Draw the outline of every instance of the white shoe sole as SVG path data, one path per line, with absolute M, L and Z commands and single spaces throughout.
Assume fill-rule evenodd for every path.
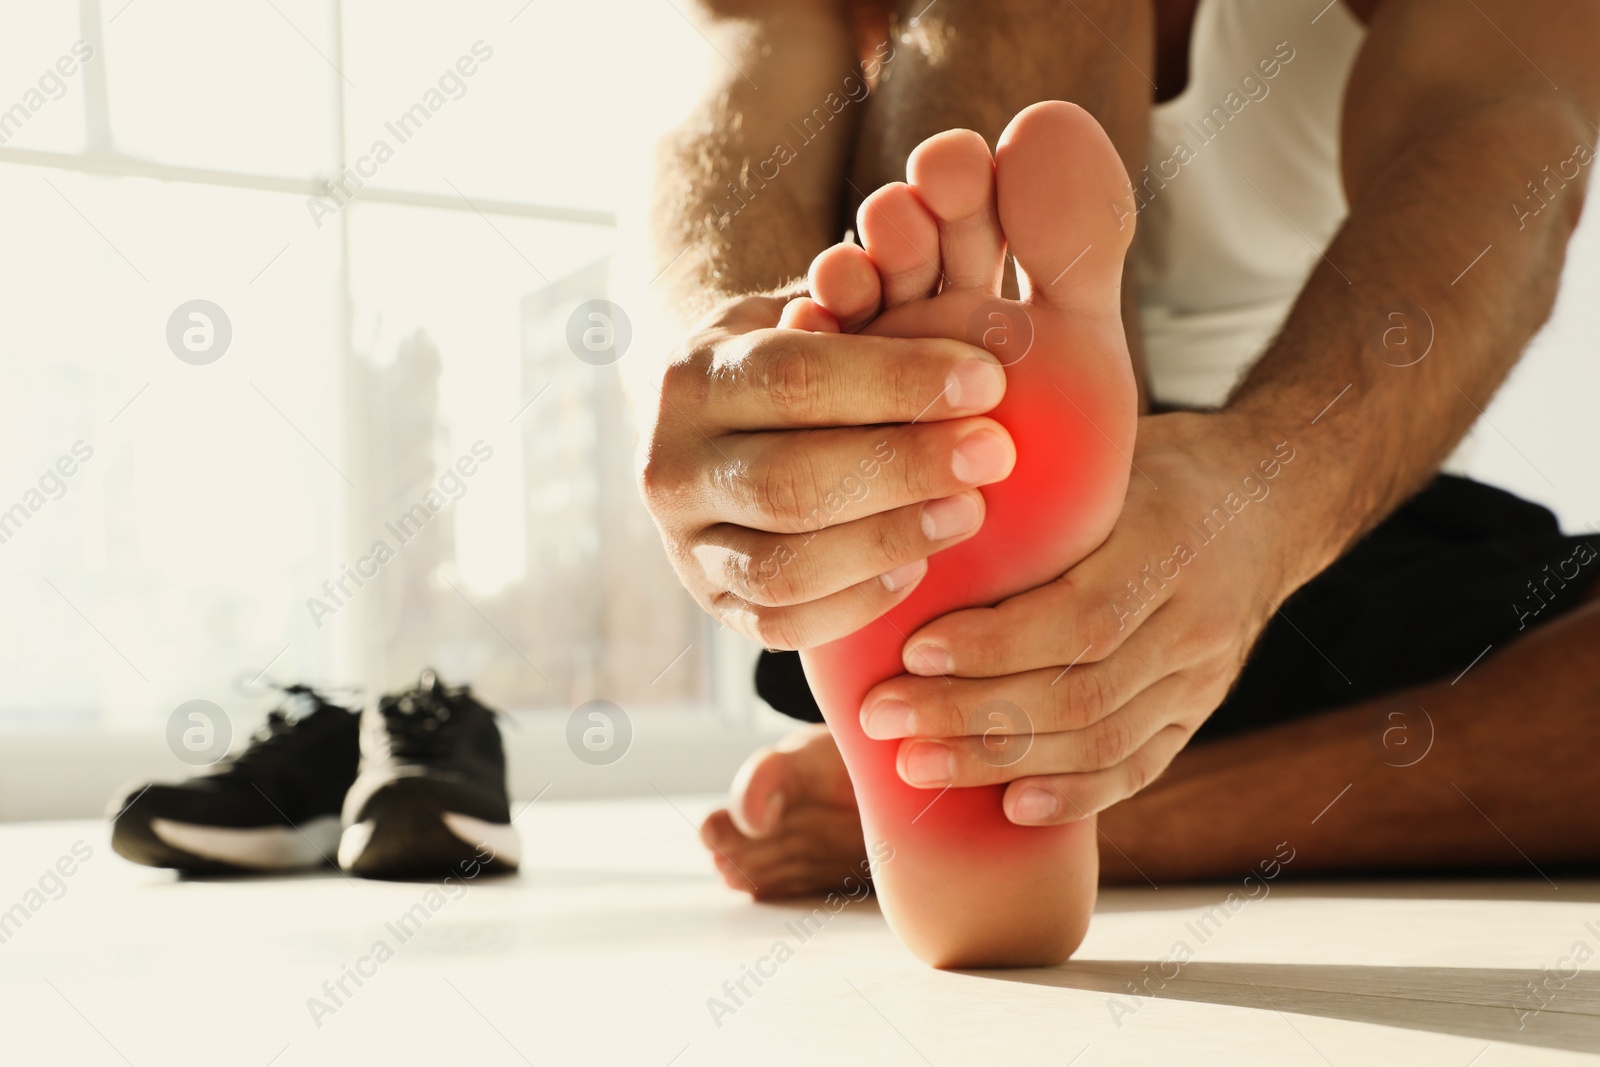
M 232 828 L 192 824 L 157 818 L 150 822 L 152 832 L 167 844 L 196 856 L 244 868 L 259 870 L 278 870 L 319 866 L 330 861 L 334 850 L 339 846 L 341 825 L 338 816 L 322 816 L 297 827 Z
M 353 867 L 370 842 L 375 824 L 369 820 L 354 824 L 344 829 L 338 843 L 337 861 L 341 869 L 348 870 Z
M 519 866 L 521 861 L 521 845 L 520 836 L 513 825 L 489 822 L 453 812 L 444 812 L 442 818 L 447 828 L 457 837 L 479 850 L 480 856 L 485 846 L 491 851 L 490 855 L 480 857 L 485 862 L 493 858 L 512 866 Z
M 514 867 L 521 864 L 521 838 L 513 825 L 489 822 L 453 812 L 442 812 L 441 818 L 444 825 L 454 836 L 477 849 L 483 862 L 495 859 Z M 338 862 L 341 867 L 348 870 L 354 867 L 372 839 L 375 828 L 374 820 L 367 820 L 347 827 L 338 841 Z M 490 855 L 481 855 L 486 848 Z

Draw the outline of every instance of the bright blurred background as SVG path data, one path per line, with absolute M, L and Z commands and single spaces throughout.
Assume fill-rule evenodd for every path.
M 707 45 L 676 7 L 664 2 L 417 4 L 283 0 L 224 6 L 192 0 L 54 0 L 9 6 L 0 20 L 0 110 L 0 159 L 6 243 L 0 271 L 0 510 L 24 506 L 0 527 L 0 817 L 77 813 L 87 802 L 69 780 L 111 776 L 130 752 L 158 758 L 167 715 L 187 699 L 213 700 L 246 732 L 271 700 L 266 680 L 397 687 L 428 664 L 532 722 L 600 698 L 687 736 L 749 733 L 748 649 L 718 633 L 677 585 L 631 482 L 633 440 L 616 369 L 573 358 L 566 325 L 579 304 L 607 296 L 618 209 L 645 178 L 641 160 L 658 129 L 688 108 Z M 211 301 L 228 319 L 232 342 L 215 362 L 191 366 L 168 346 L 169 317 L 190 300 Z M 37 499 L 26 494 L 79 441 L 93 456 Z M 646 788 L 622 761 L 593 790 Z M 360 563 L 382 539 L 395 555 L 380 567 Z M 418 533 L 398 520 L 419 503 L 429 516 Z M 378 571 L 358 587 L 347 570 Z M 471 477 L 448 473 L 465 456 Z
M 5 220 L 0 295 L 0 819 L 86 814 L 116 780 L 168 766 L 162 738 L 171 710 L 196 697 L 221 704 L 246 732 L 267 704 L 266 679 L 393 688 L 431 664 L 530 726 L 519 750 L 531 753 L 583 701 L 605 698 L 626 709 L 639 732 L 641 756 L 606 770 L 556 767 L 564 748 L 517 762 L 514 788 L 525 796 L 568 773 L 580 793 L 722 788 L 739 756 L 776 723 L 749 693 L 750 647 L 712 626 L 678 588 L 632 486 L 632 437 L 616 368 L 574 359 L 566 329 L 579 305 L 610 295 L 618 212 L 636 195 L 654 134 L 689 108 L 704 63 L 720 62 L 672 0 L 514 0 L 458 5 L 282 0 L 222 5 L 194 0 L 54 0 L 8 4 L 0 22 L 0 195 Z M 1552 505 L 1571 531 L 1600 522 L 1594 406 L 1600 392 L 1600 211 L 1592 211 L 1573 248 L 1558 311 L 1460 454 L 1472 474 Z M 228 350 L 205 366 L 177 359 L 167 337 L 174 310 L 195 299 L 220 307 L 232 331 Z M 381 539 L 398 552 L 360 586 L 328 592 Z M 432 493 L 442 504 L 403 547 L 389 526 Z M 93 455 L 35 497 L 42 476 L 77 445 Z M 447 473 L 476 447 L 493 455 L 458 480 Z

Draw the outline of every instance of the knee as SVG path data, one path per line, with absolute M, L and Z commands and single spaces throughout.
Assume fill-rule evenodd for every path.
M 1138 110 L 1133 102 L 1148 99 L 1147 76 L 1139 65 L 1154 55 L 1155 33 L 1149 0 L 1075 0 L 1069 5 L 1053 0 L 943 0 L 931 6 L 924 0 L 908 0 L 902 7 L 891 43 L 920 57 L 922 62 L 958 84 L 945 91 L 984 95 L 1009 109 L 1006 118 L 1024 105 L 1053 97 L 1085 106 L 1109 131 L 1117 128 L 1120 112 Z

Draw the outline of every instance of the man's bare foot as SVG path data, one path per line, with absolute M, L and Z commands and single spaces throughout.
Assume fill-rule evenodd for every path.
M 822 893 L 863 881 L 869 874 L 859 812 L 842 756 L 826 726 L 811 726 L 800 729 L 748 758 L 733 782 L 729 808 L 714 811 L 702 824 L 702 835 L 726 884 L 763 901 Z
M 1120 279 L 1130 237 L 1131 195 L 1122 165 L 1105 132 L 1080 108 L 1060 101 L 1025 108 L 1007 127 L 993 161 L 981 136 L 950 130 L 927 140 L 910 157 L 910 183 L 887 186 L 866 199 L 858 221 L 864 247 L 838 245 L 819 256 L 811 271 L 812 299 L 792 302 L 782 323 L 797 329 L 857 329 L 896 337 L 953 337 L 984 346 L 1006 366 L 1007 391 L 988 425 L 977 425 L 956 447 L 955 472 L 982 486 L 983 526 L 974 538 L 932 556 L 917 590 L 887 614 L 852 635 L 802 653 L 807 675 L 855 785 L 880 902 L 894 930 L 914 953 L 937 966 L 1046 965 L 1064 960 L 1081 942 L 1095 898 L 1097 850 L 1093 820 L 1048 827 L 1018 827 L 1002 809 L 1003 786 L 949 789 L 956 757 L 1004 766 L 1007 754 L 991 740 L 992 728 L 1027 729 L 1008 708 L 949 724 L 950 741 L 903 740 L 917 711 L 898 679 L 906 671 L 939 675 L 948 667 L 921 661 L 905 637 L 952 610 L 990 604 L 1055 579 L 1106 539 L 1125 499 L 1136 416 L 1136 394 L 1120 313 Z M 1007 243 L 1018 264 L 1021 301 L 998 298 Z

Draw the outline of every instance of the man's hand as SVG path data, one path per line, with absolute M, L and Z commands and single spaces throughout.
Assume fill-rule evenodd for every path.
M 1141 418 L 1131 484 L 1124 509 L 1108 541 L 1058 580 L 988 608 L 954 612 L 911 635 L 903 657 L 909 672 L 875 687 L 863 702 L 863 728 L 875 739 L 914 738 L 899 748 L 898 772 L 910 784 L 934 789 L 1010 782 L 1004 802 L 1008 818 L 1022 824 L 1059 824 L 1085 818 L 1139 791 L 1156 778 L 1226 695 L 1260 632 L 1291 589 L 1299 568 L 1285 557 L 1310 540 L 1296 526 L 1298 511 L 1280 490 L 1308 470 L 1297 470 L 1295 442 L 1265 442 L 1227 415 L 1180 413 Z
M 756 295 L 731 301 L 713 313 L 683 344 L 664 373 L 641 473 L 641 489 L 681 580 L 704 608 L 728 626 L 776 649 L 819 645 L 860 628 L 905 598 L 925 574 L 928 555 L 973 536 L 983 521 L 983 499 L 975 488 L 1007 477 L 1015 461 L 1014 447 L 1005 429 L 983 415 L 1002 398 L 1006 382 L 998 361 L 985 350 L 947 339 L 896 339 L 775 329 L 783 300 Z

